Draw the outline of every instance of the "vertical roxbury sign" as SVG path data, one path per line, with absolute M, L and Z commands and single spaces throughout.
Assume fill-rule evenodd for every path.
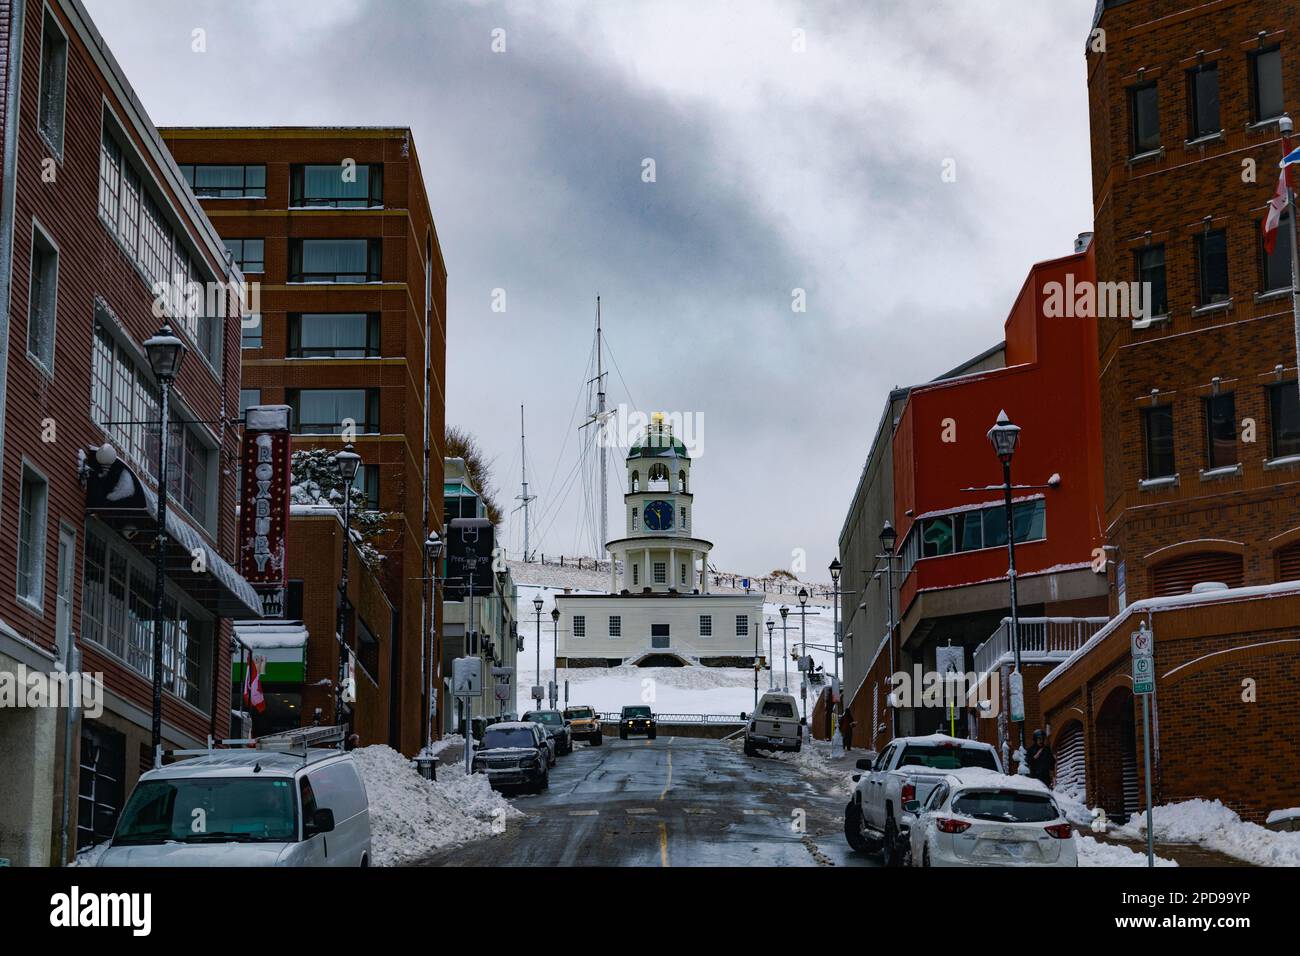
M 286 579 L 286 543 L 289 507 L 290 461 L 289 406 L 267 405 L 247 408 L 241 453 L 242 483 L 240 492 L 239 557 L 241 573 L 260 595 L 265 617 L 283 616 Z

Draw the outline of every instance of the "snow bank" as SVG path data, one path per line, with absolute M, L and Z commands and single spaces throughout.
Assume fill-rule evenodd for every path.
M 1098 841 L 1092 837 L 1076 833 L 1074 837 L 1080 867 L 1144 867 L 1148 864 L 1145 852 L 1137 852 L 1124 846 Z M 1166 867 L 1177 866 L 1177 862 L 1156 856 L 1155 862 L 1157 867 Z
M 1194 799 L 1190 801 L 1154 807 L 1153 818 L 1156 840 L 1166 843 L 1191 843 L 1259 866 L 1300 866 L 1300 832 L 1285 832 L 1271 831 L 1257 824 L 1245 821 L 1218 800 Z M 1137 813 L 1117 833 L 1135 839 L 1146 839 L 1146 813 Z
M 83 849 L 77 853 L 73 861 L 66 865 L 70 867 L 96 867 L 100 858 L 108 848 L 108 841 L 106 840 L 96 845 Z
M 390 866 L 408 863 L 436 849 L 485 837 L 500 831 L 506 819 L 522 814 L 492 790 L 485 776 L 476 774 L 466 778 L 458 765 L 439 766 L 437 783 L 428 781 L 418 775 L 409 760 L 386 745 L 371 745 L 352 752 L 366 787 L 369 799 L 373 865 Z

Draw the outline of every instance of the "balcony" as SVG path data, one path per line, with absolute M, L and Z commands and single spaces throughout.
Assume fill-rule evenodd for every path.
M 1018 622 L 1022 662 L 1047 663 L 1059 663 L 1083 646 L 1086 641 L 1110 620 L 1106 617 L 1023 617 Z M 981 677 L 996 668 L 1002 663 L 1013 659 L 1010 629 L 1010 618 L 1003 618 L 999 626 L 989 639 L 977 647 L 974 656 L 974 669 Z

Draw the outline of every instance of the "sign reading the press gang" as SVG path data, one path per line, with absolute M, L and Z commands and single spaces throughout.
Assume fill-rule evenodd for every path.
M 283 595 L 286 582 L 286 542 L 289 507 L 290 467 L 289 406 L 254 406 L 247 410 L 241 453 L 242 485 L 240 492 L 239 558 L 241 575 L 262 595 L 264 612 L 278 616 L 283 613 Z

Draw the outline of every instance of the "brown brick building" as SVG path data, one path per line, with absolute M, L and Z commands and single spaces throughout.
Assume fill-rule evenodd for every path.
M 1069 772 L 1086 779 L 1088 798 L 1118 816 L 1140 805 L 1141 718 L 1129 671 L 1129 633 L 1148 620 L 1155 636 L 1155 801 L 1217 796 L 1250 817 L 1298 802 L 1300 779 L 1279 780 L 1273 770 L 1274 742 L 1294 739 L 1297 729 L 1293 702 L 1299 644 L 1293 596 L 1263 586 L 1300 578 L 1300 402 L 1291 301 L 1290 238 L 1286 223 L 1271 256 L 1263 247 L 1260 224 L 1277 181 L 1282 147 L 1277 119 L 1300 103 L 1300 4 L 1292 0 L 1104 0 L 1087 49 L 1097 270 L 1099 282 L 1151 282 L 1151 324 L 1108 318 L 1098 320 L 1106 537 L 1110 547 L 1111 625 L 1044 681 L 1042 698 L 1059 752 L 1068 753 Z M 1248 681 L 1258 687 L 1255 697 L 1242 693 Z
M 389 531 L 373 542 L 384 555 L 382 579 L 399 624 L 398 652 L 385 664 L 397 699 L 389 734 L 378 738 L 411 755 L 421 746 L 422 660 L 427 624 L 422 548 L 429 529 L 442 528 L 446 272 L 415 148 L 408 128 L 172 128 L 162 135 L 244 274 L 260 284 L 260 321 L 244 328 L 241 405 L 283 403 L 293 408 L 294 447 L 341 448 L 346 430 L 365 464 L 359 477 L 374 507 L 390 515 Z M 333 626 L 319 637 L 330 641 Z
M 142 345 L 159 327 L 163 309 L 188 351 L 172 391 L 166 569 L 162 728 L 163 746 L 196 746 L 228 727 L 230 618 L 257 615 L 257 596 L 233 568 L 235 481 L 227 466 L 237 451 L 239 328 L 229 297 L 224 309 L 176 308 L 155 294 L 194 281 L 209 289 L 238 282 L 218 237 L 78 0 L 0 1 L 0 107 L 4 133 L 0 179 L 0 635 L 0 673 L 80 671 L 104 675 L 103 713 L 48 707 L 0 708 L 0 857 L 17 864 L 42 864 L 104 837 L 142 767 L 150 765 L 155 530 L 160 390 Z

